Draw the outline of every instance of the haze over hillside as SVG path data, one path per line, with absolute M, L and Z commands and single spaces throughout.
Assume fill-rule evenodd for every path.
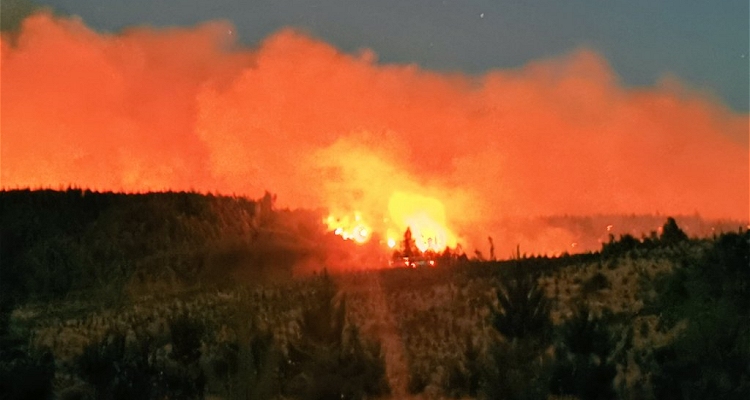
M 326 268 L 332 271 L 350 271 L 386 268 L 393 252 L 402 246 L 402 240 L 391 247 L 378 235 L 363 243 L 344 239 L 329 230 L 324 221 L 324 210 L 282 209 L 275 207 L 272 194 L 256 200 L 182 192 L 132 194 L 100 193 L 77 189 L 63 191 L 0 191 L 0 211 L 3 269 L 3 286 L 8 295 L 23 297 L 31 293 L 54 297 L 86 289 L 116 287 L 166 281 L 178 284 L 221 284 L 237 279 L 249 282 L 284 279 Z M 506 259 L 515 257 L 517 251 L 530 255 L 550 255 L 602 250 L 602 245 L 625 234 L 652 239 L 659 237 L 666 216 L 611 216 L 569 217 L 504 221 L 510 239 L 499 236 L 494 238 L 494 255 L 487 241 L 478 249 L 465 245 L 449 249 L 453 256 L 465 255 L 473 259 Z M 724 231 L 737 232 L 737 222 L 705 221 L 696 216 L 678 217 L 677 222 L 690 237 L 706 237 Z M 539 251 L 546 245 L 561 242 L 563 248 L 550 252 Z
M 356 215 L 381 236 L 399 235 L 414 216 L 398 211 L 430 205 L 427 219 L 439 221 L 446 243 L 461 242 L 476 249 L 485 246 L 487 236 L 505 237 L 504 219 L 564 215 L 691 215 L 748 221 L 748 114 L 730 110 L 715 99 L 669 78 L 655 86 L 625 87 L 604 56 L 586 47 L 555 58 L 536 60 L 516 69 L 495 69 L 480 75 L 431 71 L 410 65 L 380 63 L 371 50 L 348 54 L 319 39 L 293 29 L 282 29 L 250 47 L 236 41 L 232 24 L 221 21 L 171 28 L 132 27 L 113 34 L 90 29 L 85 21 L 41 12 L 25 18 L 17 33 L 2 33 L 2 168 L 0 178 L 3 188 L 52 188 L 72 186 L 114 191 L 189 190 L 260 197 L 266 189 L 278 194 L 279 207 L 328 209 L 334 219 L 354 219 Z M 392 202 L 406 198 L 393 212 Z

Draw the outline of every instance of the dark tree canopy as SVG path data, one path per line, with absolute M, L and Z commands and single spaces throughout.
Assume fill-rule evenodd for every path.
M 671 244 L 679 243 L 688 239 L 687 235 L 684 232 L 677 224 L 673 217 L 669 217 L 665 223 L 662 228 L 662 232 L 660 237 L 662 241 Z

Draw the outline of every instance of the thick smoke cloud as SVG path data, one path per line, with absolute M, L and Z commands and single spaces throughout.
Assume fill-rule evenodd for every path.
M 710 95 L 694 91 L 667 77 L 657 87 L 624 88 L 603 57 L 585 48 L 557 59 L 540 60 L 515 70 L 498 70 L 479 76 L 430 72 L 413 65 L 381 65 L 367 49 L 358 54 L 344 54 L 327 44 L 291 29 L 278 32 L 251 49 L 237 44 L 231 24 L 213 21 L 193 28 L 155 29 L 140 27 L 113 34 L 93 32 L 82 21 L 40 13 L 26 19 L 20 32 L 2 37 L 1 172 L 2 188 L 80 186 L 103 190 L 198 190 L 260 197 L 265 189 L 276 193 L 282 207 L 325 207 L 342 213 L 359 211 L 378 219 L 387 212 L 389 196 L 396 191 L 418 193 L 443 201 L 451 228 L 468 241 L 485 242 L 503 218 L 516 216 L 614 214 L 699 214 L 712 218 L 748 219 L 748 114 L 735 114 Z

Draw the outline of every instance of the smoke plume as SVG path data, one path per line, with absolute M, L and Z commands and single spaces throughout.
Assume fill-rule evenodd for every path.
M 654 87 L 624 87 L 602 56 L 585 48 L 555 59 L 538 60 L 515 70 L 495 70 L 480 76 L 433 72 L 414 65 L 383 65 L 370 50 L 348 55 L 321 41 L 291 29 L 276 32 L 252 49 L 237 43 L 232 25 L 215 21 L 188 28 L 154 29 L 142 26 L 115 33 L 96 33 L 79 20 L 39 13 L 25 19 L 20 31 L 1 37 L 1 188 L 74 186 L 116 191 L 192 190 L 259 197 L 268 189 L 278 195 L 278 205 L 290 207 L 325 207 L 338 214 L 360 212 L 375 226 L 388 217 L 389 200 L 394 193 L 409 193 L 438 200 L 444 206 L 446 223 L 462 240 L 485 246 L 488 234 L 497 238 L 502 219 L 546 215 L 637 214 L 699 214 L 711 218 L 748 219 L 748 115 L 734 113 L 709 94 L 698 92 L 669 77 Z

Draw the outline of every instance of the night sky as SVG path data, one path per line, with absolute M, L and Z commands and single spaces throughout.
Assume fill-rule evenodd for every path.
M 749 41 L 747 0 L 704 1 L 650 0 L 608 1 L 588 0 L 557 1 L 553 0 L 526 1 L 510 0 L 459 1 L 395 0 L 362 1 L 350 0 L 256 0 L 252 1 L 222 0 L 206 1 L 178 0 L 38 0 L 37 4 L 50 7 L 59 14 L 80 16 L 87 25 L 101 31 L 117 31 L 138 25 L 165 26 L 188 26 L 209 20 L 229 20 L 235 26 L 240 42 L 252 46 L 280 28 L 290 26 L 326 41 L 346 52 L 355 52 L 364 48 L 373 49 L 380 63 L 415 63 L 426 69 L 480 73 L 495 69 L 517 68 L 535 60 L 552 58 L 582 48 L 592 49 L 604 56 L 625 85 L 652 85 L 667 77 L 676 77 L 684 84 L 715 97 L 736 111 L 748 112 Z

